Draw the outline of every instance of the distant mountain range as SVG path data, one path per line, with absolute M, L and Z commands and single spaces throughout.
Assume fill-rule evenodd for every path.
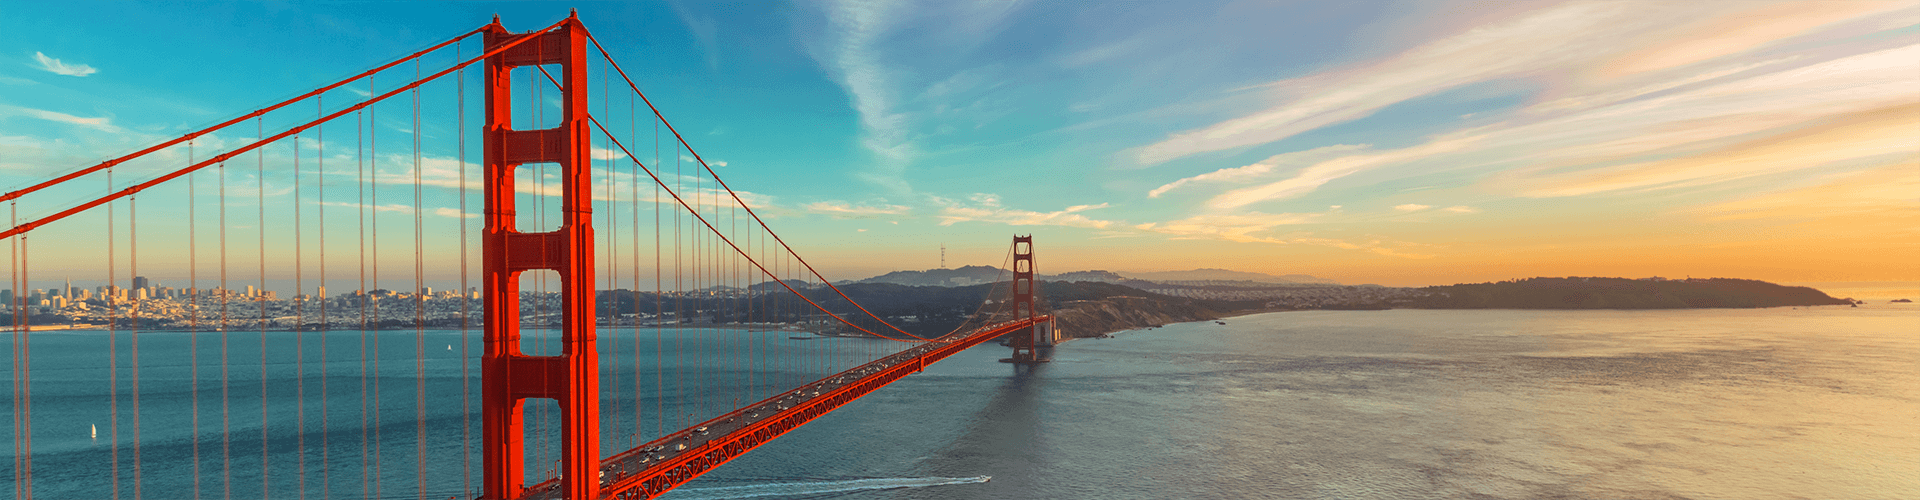
M 1113 283 L 1122 283 L 1133 280 L 1160 282 L 1183 282 L 1224 281 L 1266 283 L 1285 285 L 1316 285 L 1339 286 L 1335 281 L 1303 274 L 1277 275 L 1219 269 L 1197 269 L 1188 271 L 1132 272 L 1119 273 L 1102 270 L 1079 271 L 1057 274 L 1041 274 L 1036 276 L 1038 280 L 1065 282 L 1079 281 Z M 992 266 L 966 266 L 952 269 L 931 269 L 923 271 L 897 271 L 865 279 L 844 281 L 840 283 L 887 283 L 914 286 L 965 286 L 997 282 L 1010 278 L 1010 271 Z

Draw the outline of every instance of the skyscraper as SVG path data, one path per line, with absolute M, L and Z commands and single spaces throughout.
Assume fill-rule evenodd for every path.
M 132 288 L 136 290 L 140 290 L 148 288 L 150 284 L 148 278 L 141 276 L 135 276 L 132 281 Z

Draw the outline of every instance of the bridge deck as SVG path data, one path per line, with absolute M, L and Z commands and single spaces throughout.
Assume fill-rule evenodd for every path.
M 653 498 L 837 408 L 949 356 L 986 341 L 1048 319 L 1044 317 L 1001 323 L 950 335 L 806 384 L 789 392 L 771 397 L 613 456 L 603 461 L 600 468 L 602 497 L 625 499 Z M 527 499 L 563 499 L 558 480 L 549 480 L 528 488 Z

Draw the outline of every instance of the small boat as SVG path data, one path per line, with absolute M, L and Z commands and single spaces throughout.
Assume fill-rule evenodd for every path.
M 806 336 L 790 336 L 789 339 L 798 340 L 812 340 L 818 337 Z
M 97 425 L 93 424 L 90 424 L 90 438 L 97 440 L 98 434 L 97 429 Z
M 1225 325 L 1228 324 L 1223 321 L 1216 321 L 1214 322 L 1218 325 Z

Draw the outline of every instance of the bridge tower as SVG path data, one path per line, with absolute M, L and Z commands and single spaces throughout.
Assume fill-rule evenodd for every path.
M 1014 320 L 1033 318 L 1037 315 L 1034 301 L 1035 291 L 1032 239 L 1031 235 L 1014 237 L 1013 260 L 1012 301 Z M 1050 360 L 1039 356 L 1036 351 L 1037 344 L 1051 344 L 1051 338 L 1044 341 L 1039 337 L 1044 333 L 1051 335 L 1051 329 L 1037 324 L 1013 333 L 1011 340 L 1013 354 L 1011 358 L 1005 358 L 1000 361 L 1014 363 L 1042 363 Z
M 483 33 L 488 51 L 524 37 L 537 37 L 485 60 L 485 95 L 484 160 L 485 226 L 483 238 L 484 327 L 483 380 L 483 493 L 488 500 L 521 498 L 525 491 L 523 410 L 527 399 L 555 399 L 562 415 L 560 489 L 566 498 L 598 498 L 598 396 L 592 285 L 594 247 L 591 207 L 587 61 L 588 35 L 576 16 L 570 16 L 560 28 L 542 33 L 514 34 L 502 27 L 497 16 Z M 519 324 L 519 274 L 529 270 L 553 270 L 559 275 L 562 300 L 562 352 L 556 356 L 530 356 L 522 351 Z M 557 66 L 562 86 L 562 121 L 555 129 L 513 130 L 511 70 L 517 66 Z M 518 232 L 515 202 L 515 168 L 534 163 L 556 163 L 561 171 L 562 226 L 550 232 Z

